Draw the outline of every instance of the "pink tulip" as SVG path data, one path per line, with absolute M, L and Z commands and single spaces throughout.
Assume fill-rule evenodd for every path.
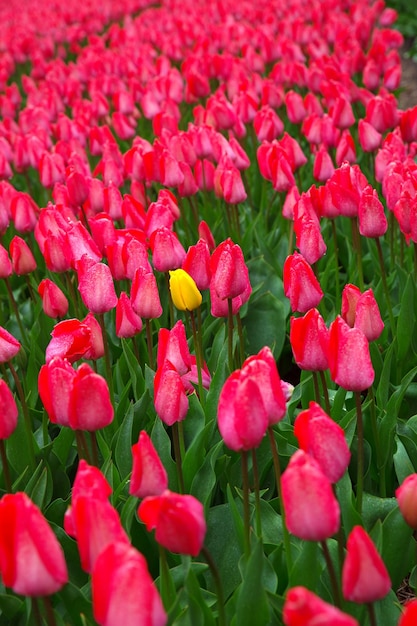
M 317 306 L 323 297 L 323 293 L 319 283 L 311 267 L 302 254 L 295 252 L 292 255 L 288 256 L 284 264 L 283 271 L 284 294 L 289 298 L 292 311 L 305 312 Z
M 322 317 L 316 308 L 312 308 L 302 317 L 296 318 L 291 316 L 290 323 L 290 343 L 295 361 L 300 369 L 315 371 L 323 371 L 328 369 L 328 354 L 329 332 Z
M 0 326 L 0 363 L 6 362 L 12 359 L 20 351 L 21 345 L 19 341 L 10 333 L 4 328 Z
M 206 525 L 203 506 L 197 499 L 190 495 L 181 495 L 167 490 L 159 495 L 146 497 L 138 507 L 138 516 L 145 524 L 148 531 L 155 529 L 155 539 L 161 545 L 172 552 L 196 556 L 201 552 L 206 532 Z
M 286 415 L 286 401 L 275 359 L 269 347 L 265 347 L 260 350 L 258 354 L 248 357 L 244 362 L 241 369 L 243 375 L 254 379 L 257 383 L 261 391 L 262 399 L 267 415 L 269 425 L 272 425 L 280 421 Z
M 388 224 L 383 205 L 379 199 L 376 189 L 373 189 L 371 185 L 367 185 L 364 189 L 361 195 L 358 207 L 358 211 L 359 231 L 362 236 L 375 238 L 382 236 L 387 232 Z
M 355 526 L 351 532 L 347 540 L 347 552 L 343 566 L 342 575 L 342 588 L 344 599 L 358 603 L 370 603 L 384 598 L 389 592 L 391 588 L 391 581 L 385 565 L 374 544 L 369 536 L 361 526 Z
M 115 322 L 116 328 L 116 336 L 125 338 L 132 337 L 139 333 L 142 329 L 142 320 L 133 309 L 132 304 L 128 296 L 124 291 L 120 295 L 116 308 L 116 318 Z
M 184 260 L 186 253 L 176 234 L 165 227 L 161 227 L 152 233 L 150 240 L 150 244 L 152 252 L 152 260 L 155 270 L 165 272 L 175 269 L 180 268 Z
M 297 438 L 300 448 L 312 456 L 319 463 L 322 470 L 331 483 L 335 483 L 341 479 L 345 472 L 349 464 L 351 456 L 349 448 L 347 444 L 343 429 L 327 415 L 319 405 L 314 402 L 310 402 L 308 409 L 299 413 L 294 423 L 294 433 Z
M 375 299 L 372 289 L 369 289 L 362 293 L 355 285 L 348 284 L 344 288 L 342 294 L 342 317 L 350 326 L 361 330 L 369 341 L 374 341 L 380 336 L 384 328 L 384 324 L 381 318 L 378 305 Z
M 405 478 L 399 487 L 396 489 L 395 494 L 401 512 L 407 524 L 413 529 L 417 529 L 417 474 L 413 473 Z
M 64 519 L 64 526 L 67 533 L 76 539 L 82 567 L 85 571 L 91 573 L 98 557 L 107 546 L 112 545 L 116 542 L 122 542 L 128 545 L 129 541 L 120 521 L 119 516 L 108 500 L 111 493 L 110 485 L 98 468 L 89 465 L 82 459 L 79 464 L 72 491 L 71 506 L 67 509 Z
M 79 281 L 78 287 L 83 301 L 89 311 L 96 314 L 102 314 L 114 308 L 118 301 L 114 286 L 110 268 L 103 263 L 96 262 L 84 254 L 77 264 L 78 279 Z
M 93 370 L 87 363 L 82 363 L 76 371 L 70 396 L 69 411 L 69 425 L 76 430 L 82 430 L 93 431 L 103 428 L 111 423 L 114 415 L 114 411 L 111 401 L 107 381 Z
M 161 599 L 150 575 L 145 558 L 133 547 L 123 542 L 116 542 L 110 544 L 101 552 L 96 561 L 92 576 L 92 595 L 94 619 L 101 626 L 120 626 L 120 616 L 123 616 L 123 626 L 166 626 L 167 618 Z
M 282 476 L 282 497 L 285 511 L 288 530 L 297 537 L 309 541 L 322 541 L 332 536 L 338 531 L 340 523 L 340 510 L 339 505 L 334 495 L 331 482 L 323 472 L 318 462 L 303 450 L 298 450 L 291 458 L 287 467 Z
M 4 380 L 0 378 L 0 439 L 7 439 L 14 431 L 16 429 L 18 417 L 18 409 L 13 395 L 11 391 Z
M 60 590 L 68 582 L 68 574 L 63 551 L 48 523 L 38 508 L 25 493 L 20 493 L 13 494 L 5 494 L 0 501 L 0 569 L 4 585 L 11 588 L 16 593 L 28 596 L 39 596 L 50 595 Z
M 155 276 L 153 272 L 142 268 L 138 268 L 135 273 L 132 283 L 130 298 L 132 303 L 132 308 L 141 318 L 148 319 L 154 319 L 162 316 L 162 308 Z
M 185 418 L 188 411 L 189 404 L 184 385 L 182 381 L 179 373 L 169 361 L 165 360 L 162 365 L 157 368 L 154 380 L 154 402 L 156 413 L 165 424 L 171 426 L 176 422 L 181 421 Z
M 357 620 L 324 601 L 312 592 L 304 587 L 299 586 L 292 588 L 287 592 L 283 609 L 283 618 L 285 626 L 319 626 L 319 624 L 333 626 L 359 626 Z
M 52 339 L 46 349 L 46 363 L 49 363 L 53 357 L 57 356 L 68 359 L 70 363 L 74 362 L 85 356 L 91 348 L 91 330 L 87 324 L 76 319 L 69 319 L 62 321 L 55 325 L 51 333 Z
M 331 325 L 329 331 L 329 353 L 328 353 L 330 373 L 332 379 L 335 383 L 348 390 L 355 391 L 362 391 L 370 387 L 374 380 L 375 375 L 370 356 L 368 340 L 362 331 L 358 328 L 351 328 L 339 315 Z
M 178 320 L 171 330 L 164 328 L 159 329 L 158 340 L 157 363 L 158 368 L 162 366 L 167 359 L 175 369 L 181 376 L 189 371 L 191 367 L 191 356 L 188 345 L 183 321 Z
M 59 287 L 54 282 L 49 279 L 43 279 L 38 287 L 38 292 L 42 299 L 42 307 L 45 314 L 52 318 L 64 317 L 68 311 L 69 304 L 65 295 Z
M 198 243 L 189 247 L 189 248 L 183 262 L 182 267 L 194 280 L 199 290 L 201 291 L 209 288 L 211 279 L 210 258 L 210 251 L 207 242 L 203 239 L 199 239 Z
M 138 442 L 132 446 L 133 465 L 129 491 L 130 494 L 138 498 L 143 498 L 147 496 L 152 496 L 159 495 L 168 488 L 168 478 L 167 473 L 149 436 L 143 429 L 140 433 Z
M 21 237 L 15 236 L 10 243 L 9 249 L 13 270 L 15 274 L 20 275 L 28 274 L 35 270 L 37 266 L 35 259 L 28 245 Z
M 38 387 L 39 395 L 46 411 L 51 422 L 60 424 L 64 426 L 69 426 L 69 414 L 70 396 L 75 375 L 75 371 L 67 360 L 55 355 L 46 365 L 41 367 L 38 378 Z
M 221 300 L 232 299 L 245 293 L 250 289 L 249 273 L 240 246 L 233 243 L 231 239 L 227 239 L 217 246 L 212 255 L 210 262 L 210 267 L 212 276 L 211 281 L 211 286 Z

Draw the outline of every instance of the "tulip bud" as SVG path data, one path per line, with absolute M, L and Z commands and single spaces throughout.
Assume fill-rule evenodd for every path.
M 14 431 L 17 425 L 18 415 L 18 409 L 13 395 L 11 391 L 4 380 L 0 378 L 0 439 L 7 439 Z
M 158 367 L 154 380 L 154 403 L 156 412 L 163 422 L 169 426 L 176 422 L 183 420 L 188 412 L 189 403 L 181 377 L 179 373 L 169 361 L 165 360 L 162 366 Z
M 316 308 L 312 308 L 302 317 L 296 318 L 291 316 L 290 323 L 290 341 L 294 359 L 300 369 L 315 371 L 323 371 L 328 369 L 328 354 L 329 332 L 322 317 Z
M 383 598 L 389 593 L 391 586 L 390 578 L 384 563 L 375 546 L 371 539 L 364 529 L 360 526 L 355 526 L 351 532 L 347 540 L 347 552 L 343 566 L 342 573 L 342 588 L 344 599 L 358 603 L 370 603 Z
M 256 382 L 261 391 L 262 399 L 268 418 L 268 424 L 272 425 L 278 422 L 285 416 L 286 410 L 286 400 L 275 359 L 269 347 L 265 347 L 261 349 L 257 355 L 251 356 L 246 359 L 242 366 L 242 372 L 244 376 L 252 377 Z
M 285 511 L 288 530 L 297 537 L 309 541 L 322 541 L 332 536 L 338 531 L 340 524 L 340 510 L 339 505 L 334 495 L 331 483 L 324 473 L 316 460 L 302 450 L 298 450 L 291 458 L 287 467 L 282 476 L 282 497 Z
M 19 352 L 21 345 L 19 341 L 5 329 L 0 326 L 0 363 L 6 362 L 10 360 Z
M 142 329 L 142 320 L 133 309 L 131 301 L 125 292 L 121 292 L 116 308 L 116 335 L 123 338 L 132 337 L 139 333 Z
M 152 496 L 159 495 L 168 488 L 168 478 L 167 473 L 149 436 L 143 429 L 140 433 L 138 442 L 132 446 L 133 465 L 129 493 L 138 498 L 144 498 L 147 496 Z
M 212 274 L 211 285 L 220 299 L 224 300 L 237 297 L 246 292 L 248 288 L 250 289 L 249 273 L 240 246 L 233 243 L 231 239 L 227 239 L 217 246 L 211 257 L 210 264 Z
M 359 231 L 362 236 L 374 238 L 383 236 L 386 232 L 388 227 L 387 219 L 385 215 L 384 208 L 380 200 L 379 200 L 377 191 L 369 185 L 362 191 L 358 207 L 358 213 Z
M 362 293 L 355 285 L 348 284 L 344 288 L 342 295 L 342 318 L 352 327 L 360 329 L 365 335 L 368 341 L 372 341 L 377 339 L 383 331 L 384 325 L 380 314 L 378 305 L 375 299 L 372 288 Z
M 146 497 L 138 507 L 138 516 L 145 524 L 148 531 L 156 529 L 155 536 L 157 542 L 172 552 L 197 556 L 202 548 L 206 532 L 206 525 L 203 505 L 194 497 L 190 495 L 182 495 L 166 490 L 161 495 Z
M 4 585 L 12 588 L 15 593 L 27 596 L 41 596 L 50 595 L 60 590 L 68 582 L 68 574 L 63 551 L 54 533 L 38 508 L 25 493 L 20 493 L 4 495 L 0 501 L 0 569 Z
M 191 367 L 191 357 L 187 341 L 184 324 L 181 320 L 178 320 L 172 329 L 160 328 L 158 336 L 157 363 L 158 368 L 163 366 L 165 359 L 169 361 L 181 376 L 187 373 Z
M 340 480 L 345 472 L 350 462 L 351 454 L 342 428 L 328 416 L 318 404 L 314 402 L 310 402 L 309 409 L 300 412 L 296 418 L 294 425 L 294 433 L 297 438 L 300 448 L 313 456 L 315 460 L 319 463 L 322 470 L 329 480 L 334 483 Z
M 283 272 L 284 293 L 290 300 L 291 309 L 294 311 L 305 312 L 317 306 L 323 297 L 323 292 L 317 279 L 310 265 L 301 254 L 295 251 L 292 255 L 288 256 L 284 263 Z
M 356 391 L 362 391 L 370 387 L 374 380 L 375 373 L 372 364 L 370 356 L 368 340 L 362 331 L 357 328 L 350 328 L 342 318 L 338 316 L 331 325 L 329 331 L 329 353 L 328 353 L 330 373 L 332 380 L 337 384 L 347 390 Z
M 177 269 L 169 272 L 169 284 L 172 300 L 177 309 L 184 311 L 186 310 L 191 311 L 199 307 L 202 301 L 202 296 L 193 278 L 185 271 L 181 269 Z
M 299 586 L 292 588 L 287 592 L 283 609 L 283 618 L 285 626 L 314 626 L 319 624 L 333 626 L 359 626 L 357 620 L 349 615 L 345 614 L 335 607 L 325 602 L 319 597 L 304 587 Z
M 417 622 L 417 600 L 416 599 L 406 602 L 403 608 L 404 610 L 402 614 L 398 623 L 398 626 L 414 626 Z
M 147 319 L 154 319 L 160 317 L 162 313 L 162 308 L 155 276 L 153 272 L 142 268 L 138 268 L 135 273 L 132 283 L 130 296 L 133 310 L 142 318 Z
M 117 542 L 109 545 L 98 555 L 92 574 L 92 596 L 94 619 L 101 626 L 119 626 L 122 615 L 125 626 L 165 626 L 167 622 L 167 617 L 159 594 L 149 573 L 146 561 L 142 554 L 133 547 L 123 542 Z
M 9 249 L 13 270 L 18 275 L 23 275 L 28 274 L 36 269 L 37 265 L 34 257 L 27 243 L 21 237 L 16 236 L 10 241 Z
M 88 310 L 96 314 L 102 314 L 110 310 L 116 306 L 118 299 L 114 287 L 112 275 L 109 267 L 103 263 L 96 262 L 84 254 L 81 259 L 77 264 L 77 268 L 79 283 L 78 287 L 83 301 Z
M 417 474 L 415 473 L 406 477 L 400 486 L 396 490 L 395 495 L 397 499 L 400 510 L 407 524 L 412 528 L 417 530 Z
M 68 311 L 69 304 L 65 295 L 59 287 L 49 279 L 43 279 L 38 287 L 38 292 L 42 299 L 43 310 L 45 314 L 52 318 L 64 317 Z
M 111 423 L 114 415 L 114 411 L 111 401 L 107 381 L 93 370 L 87 363 L 83 363 L 79 367 L 73 380 L 73 384 L 70 396 L 69 413 L 69 425 L 76 430 L 82 430 L 93 431 L 103 428 Z

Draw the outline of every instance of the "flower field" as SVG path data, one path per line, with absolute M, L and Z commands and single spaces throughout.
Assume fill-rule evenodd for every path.
M 402 36 L 396 28 L 397 12 L 379 0 L 241 0 L 150 1 L 146 0 L 37 2 L 10 0 L 0 10 L 0 626 L 166 626 L 314 626 L 411 626 L 416 624 L 417 432 L 417 108 L 399 109 Z M 406 583 L 410 600 L 400 603 L 398 589 Z

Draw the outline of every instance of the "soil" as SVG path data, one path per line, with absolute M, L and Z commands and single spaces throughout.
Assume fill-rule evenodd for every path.
M 399 107 L 402 111 L 413 107 L 417 105 L 417 63 L 406 56 L 411 42 L 406 40 L 400 52 L 402 59 L 402 71 L 401 90 L 398 97 Z

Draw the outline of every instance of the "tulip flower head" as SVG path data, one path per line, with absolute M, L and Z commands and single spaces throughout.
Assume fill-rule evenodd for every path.
M 143 498 L 149 496 L 159 495 L 168 488 L 168 478 L 167 473 L 149 436 L 143 429 L 140 433 L 138 442 L 132 446 L 133 465 L 132 470 L 132 475 L 129 489 L 129 493 L 139 498 Z
M 292 588 L 287 592 L 283 609 L 283 618 L 285 626 L 314 626 L 319 624 L 333 626 L 359 626 L 357 620 L 324 601 L 311 591 L 304 587 L 299 586 Z
M 202 300 L 202 296 L 193 278 L 183 269 L 177 269 L 169 272 L 169 283 L 172 300 L 176 308 L 183 311 L 187 310 L 191 311 L 198 308 L 201 304 Z
M 405 478 L 401 485 L 396 490 L 395 495 L 401 512 L 407 524 L 413 529 L 417 529 L 417 474 L 413 473 Z

